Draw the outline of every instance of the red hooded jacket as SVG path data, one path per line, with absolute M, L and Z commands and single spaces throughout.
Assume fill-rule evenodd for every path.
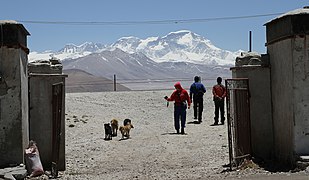
M 184 102 L 187 101 L 188 107 L 190 107 L 191 103 L 191 102 L 188 92 L 184 89 L 182 87 L 180 83 L 181 82 L 177 82 L 174 86 L 176 89 L 168 99 L 167 97 L 167 101 L 175 101 L 175 105 L 178 106 L 176 105 L 180 105 Z

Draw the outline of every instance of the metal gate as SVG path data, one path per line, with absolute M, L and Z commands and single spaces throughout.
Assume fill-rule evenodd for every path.
M 239 78 L 235 79 L 226 79 L 225 82 L 227 93 L 226 101 L 227 105 L 227 111 L 228 133 L 229 154 L 230 166 L 231 170 L 234 165 L 238 166 L 242 159 L 251 156 L 252 151 L 251 146 L 251 138 L 250 115 L 250 104 L 249 97 L 250 99 L 249 90 L 249 80 L 246 78 Z
M 61 132 L 61 127 L 62 107 L 63 87 L 63 83 L 52 84 L 52 113 L 53 111 L 52 120 L 52 176 L 57 178 L 58 174 L 58 166 L 60 146 Z

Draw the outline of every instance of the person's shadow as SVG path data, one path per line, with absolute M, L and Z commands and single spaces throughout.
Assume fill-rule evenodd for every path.
M 128 140 L 132 138 L 122 138 L 120 139 L 119 140 L 119 141 Z
M 187 133 L 182 134 L 180 133 L 172 132 L 174 133 L 167 132 L 169 133 L 164 133 L 160 135 L 187 135 Z
M 197 121 L 189 121 L 191 122 L 187 122 L 187 124 L 201 124 L 201 122 Z

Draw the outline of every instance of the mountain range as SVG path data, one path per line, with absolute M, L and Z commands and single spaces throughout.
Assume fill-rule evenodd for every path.
M 210 79 L 218 76 L 227 77 L 231 75 L 229 68 L 234 65 L 235 60 L 241 51 L 233 52 L 221 49 L 212 44 L 209 40 L 199 35 L 187 30 L 180 30 L 182 31 L 172 32 L 162 37 L 151 37 L 144 39 L 140 39 L 136 37 L 122 37 L 113 44 L 107 45 L 89 42 L 79 45 L 70 44 L 66 45 L 58 51 L 32 52 L 29 55 L 29 61 L 44 59 L 50 59 L 50 57 L 55 57 L 61 60 L 63 65 L 64 69 L 79 69 L 87 72 L 95 76 L 111 79 L 116 75 L 118 80 L 138 81 L 142 80 L 169 79 L 175 79 L 188 78 L 192 79 L 193 76 L 198 75 L 204 78 Z

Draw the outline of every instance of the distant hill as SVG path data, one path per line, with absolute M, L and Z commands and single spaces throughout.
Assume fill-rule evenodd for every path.
M 230 67 L 233 67 L 237 56 L 240 55 L 241 50 L 236 52 L 232 52 L 218 48 L 206 38 L 187 30 L 181 30 L 176 32 L 172 32 L 162 37 L 151 37 L 144 39 L 140 39 L 136 37 L 123 37 L 111 45 L 103 45 L 99 43 L 87 43 L 77 46 L 73 44 L 69 44 L 57 52 L 46 51 L 42 53 L 32 52 L 29 55 L 29 62 L 35 60 L 48 59 L 52 57 L 60 59 L 64 69 L 79 69 L 89 73 L 93 76 L 107 78 L 112 80 L 113 76 L 117 75 L 117 82 L 120 82 L 132 90 L 156 89 L 161 88 L 158 81 L 174 80 L 181 79 L 191 79 L 196 75 L 201 76 L 204 80 L 209 79 L 213 80 L 220 76 L 226 78 L 231 77 Z M 89 86 L 88 80 L 77 87 L 83 89 Z M 110 82 L 110 88 L 113 88 Z
M 203 64 L 197 64 L 182 62 L 163 62 L 159 63 L 154 61 L 143 54 L 139 53 L 134 53 L 130 54 L 125 52 L 120 49 L 115 49 L 110 51 L 106 50 L 99 53 L 95 53 L 82 57 L 75 59 L 69 59 L 61 61 L 64 69 L 80 69 L 92 74 L 93 75 L 99 77 L 112 78 L 115 73 L 117 75 L 117 79 L 121 80 L 125 79 L 134 81 L 144 79 L 148 79 L 153 80 L 158 79 L 183 78 L 194 77 L 196 74 L 204 78 L 215 78 L 219 76 L 230 77 L 231 73 L 228 66 L 209 65 Z M 131 85 L 129 83 L 128 87 Z
M 82 70 L 76 69 L 65 69 L 67 70 L 63 70 L 63 73 L 68 75 L 68 77 L 66 80 L 66 91 L 67 93 L 88 92 L 95 92 L 110 91 L 114 91 L 114 86 L 113 81 L 106 78 L 100 77 L 95 76 Z M 129 91 L 130 89 L 122 85 L 118 84 L 116 84 L 116 90 L 119 91 Z

